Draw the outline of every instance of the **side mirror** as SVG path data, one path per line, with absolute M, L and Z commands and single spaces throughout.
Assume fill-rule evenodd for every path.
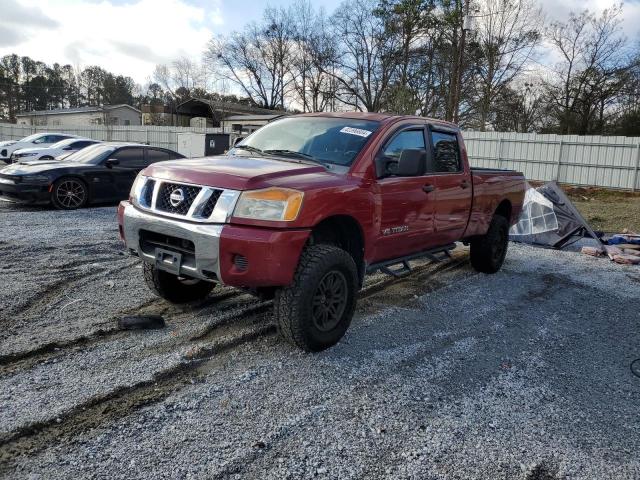
M 404 149 L 401 153 L 395 173 L 398 176 L 417 176 L 423 174 L 426 160 L 426 150 L 422 149 Z
M 105 162 L 105 166 L 108 168 L 114 168 L 112 167 L 120 164 L 119 160 L 114 158 L 110 158 Z

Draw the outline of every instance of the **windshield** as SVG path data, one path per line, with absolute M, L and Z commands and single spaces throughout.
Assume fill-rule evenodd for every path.
M 77 152 L 70 155 L 63 160 L 65 161 L 97 165 L 99 164 L 114 151 L 116 147 L 107 145 L 94 145 L 85 148 Z
M 72 139 L 68 139 L 62 140 L 56 143 L 52 144 L 49 148 L 56 149 L 61 149 L 73 142 L 77 141 L 79 139 L 73 138 Z
M 36 139 L 41 137 L 44 134 L 39 133 L 37 134 L 33 134 L 24 138 L 18 141 L 22 142 L 31 142 Z
M 316 117 L 289 117 L 267 124 L 242 141 L 229 154 L 239 154 L 239 151 L 246 150 L 253 153 L 263 153 L 298 157 L 324 163 L 348 166 L 364 146 L 370 136 L 378 127 L 379 123 L 374 121 L 344 118 Z

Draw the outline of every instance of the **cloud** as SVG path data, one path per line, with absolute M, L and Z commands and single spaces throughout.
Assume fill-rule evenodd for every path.
M 22 42 L 28 38 L 24 31 L 20 31 L 17 29 L 0 23 L 0 47 L 9 47 L 13 46 L 18 45 Z
M 12 19 L 29 12 L 36 16 L 28 21 L 34 24 L 40 22 L 41 28 L 37 28 L 20 37 L 0 25 L 0 55 L 11 53 L 26 55 L 50 64 L 55 62 L 83 67 L 97 65 L 113 73 L 130 76 L 140 83 L 144 83 L 152 73 L 156 63 L 165 63 L 183 54 L 198 61 L 216 26 L 223 22 L 218 1 L 207 2 L 207 6 L 195 6 L 187 0 L 101 0 L 78 2 L 66 0 L 0 0 L 0 3 L 11 1 Z M 48 13 L 49 23 L 40 15 L 43 11 Z M 6 23 L 3 5 L 0 21 Z
M 22 28 L 27 28 L 34 27 L 48 29 L 53 29 L 58 26 L 58 22 L 48 16 L 36 5 L 32 6 L 24 5 L 15 0 L 3 0 L 2 14 L 0 17 L 0 23 L 8 25 L 18 25 Z

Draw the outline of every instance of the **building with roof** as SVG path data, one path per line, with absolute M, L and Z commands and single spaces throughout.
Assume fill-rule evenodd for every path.
M 176 114 L 184 119 L 188 119 L 188 125 L 194 127 L 217 127 L 229 125 L 228 118 L 232 116 L 239 116 L 246 115 L 254 117 L 259 116 L 270 116 L 275 117 L 287 114 L 287 112 L 267 109 L 240 103 L 219 101 L 200 98 L 192 98 L 176 106 Z
M 62 127 L 67 126 L 90 125 L 141 125 L 141 111 L 127 104 L 119 104 L 117 105 L 91 106 L 74 108 L 58 109 L 23 112 L 16 115 L 16 123 L 20 125 L 43 126 Z

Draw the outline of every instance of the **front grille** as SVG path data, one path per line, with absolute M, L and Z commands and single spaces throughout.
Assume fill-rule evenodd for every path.
M 222 193 L 222 190 L 214 190 L 211 195 L 204 207 L 201 216 L 204 218 L 209 218 L 213 212 L 215 208 L 217 202 Z
M 201 187 L 171 183 L 162 183 L 159 189 L 156 204 L 156 208 L 159 210 L 181 215 L 186 215 L 201 189 Z M 171 194 L 181 191 L 182 193 L 183 200 L 178 203 L 174 204 L 171 203 Z

